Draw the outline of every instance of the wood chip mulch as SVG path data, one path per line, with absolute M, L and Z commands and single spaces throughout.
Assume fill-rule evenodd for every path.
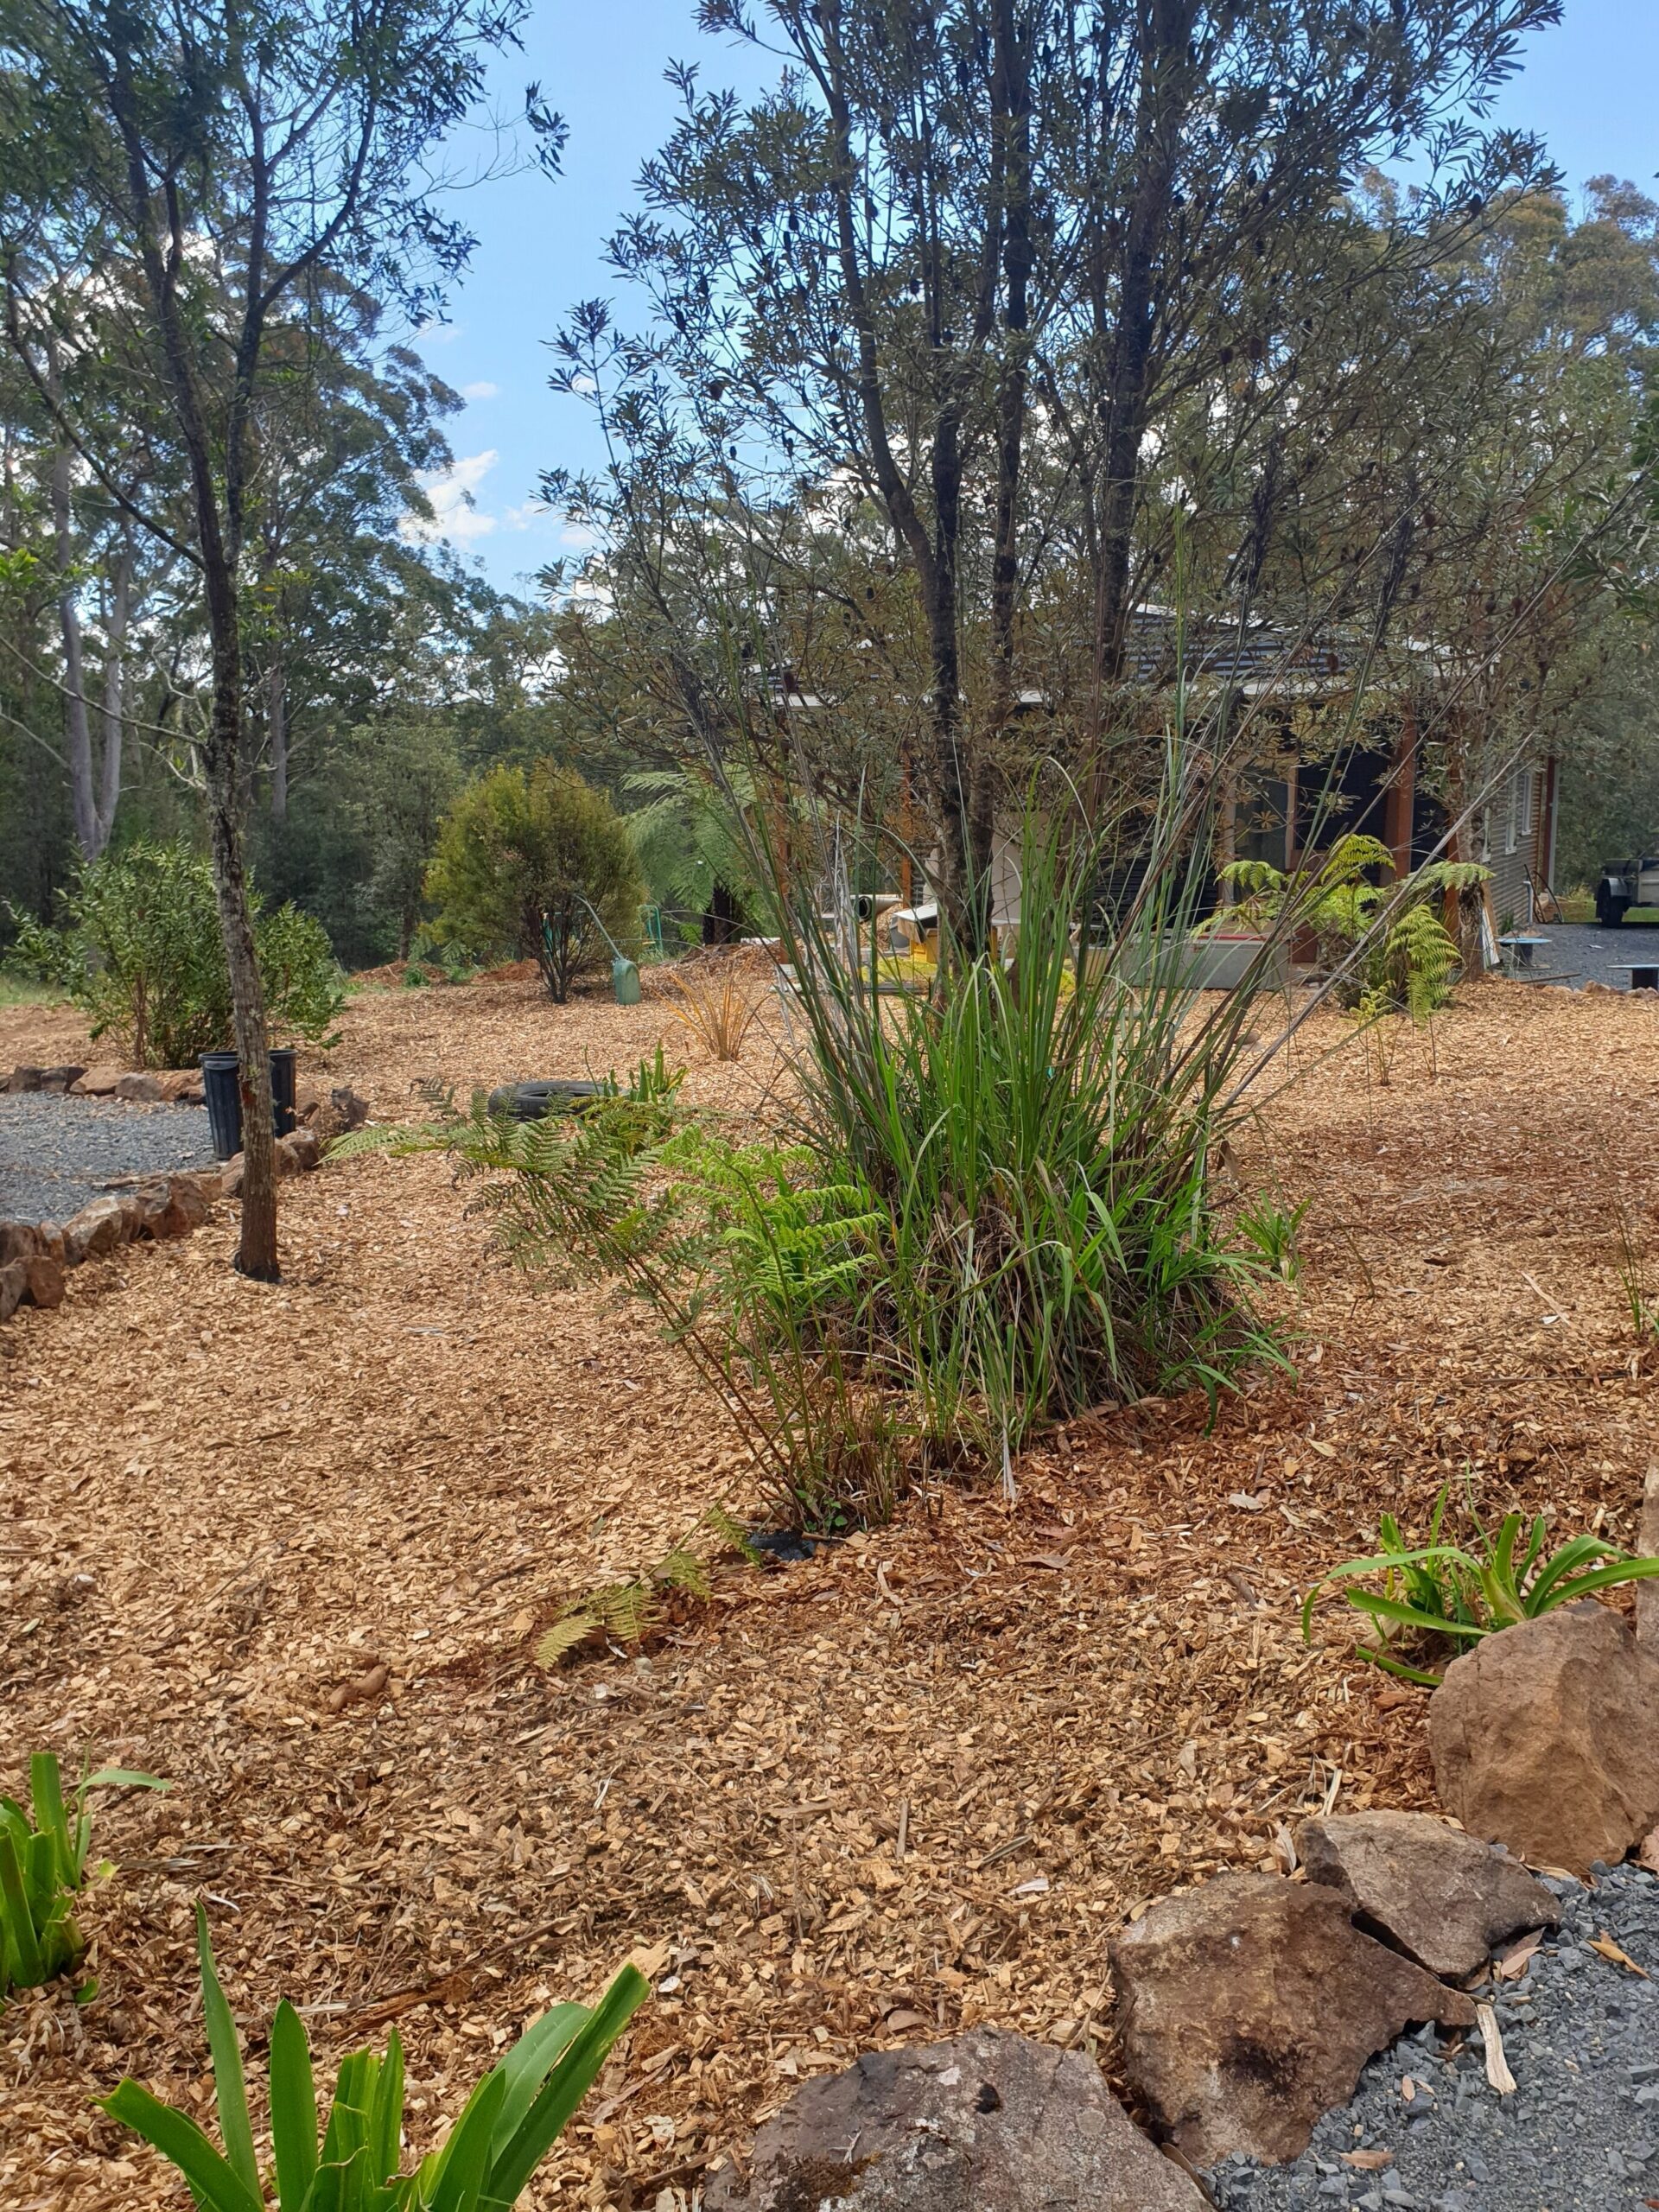
M 31 1748 L 150 1768 L 175 1788 L 100 1804 L 94 1847 L 120 1870 L 85 1904 L 98 1994 L 78 2007 L 64 1986 L 17 1997 L 0 2020 L 0 2202 L 14 2212 L 183 2206 L 182 2186 L 92 2104 L 126 2071 L 210 2115 L 190 1915 L 201 1895 L 257 2082 L 276 1998 L 301 2006 L 322 2062 L 397 2024 L 408 2050 L 413 2140 L 425 2148 L 524 2020 L 554 1999 L 592 1996 L 632 1952 L 658 1990 L 525 2206 L 690 2208 L 704 2174 L 801 2080 L 879 2044 L 928 2039 L 982 2019 L 1095 2050 L 1112 2067 L 1108 1939 L 1147 1900 L 1224 1866 L 1281 1864 L 1296 1820 L 1314 1807 L 1432 1804 L 1420 1694 L 1358 1665 L 1334 1603 L 1303 1645 L 1298 1599 L 1322 1567 L 1371 1547 L 1379 1509 L 1421 1527 L 1440 1485 L 1471 1476 L 1494 1516 L 1512 1504 L 1629 1541 L 1656 1433 L 1653 1377 L 1623 1309 L 1618 1224 L 1659 1255 L 1653 1175 L 1659 1002 L 1489 983 L 1395 1054 L 1387 1085 L 1338 1016 L 1318 1016 L 1231 1163 L 1241 1188 L 1311 1196 L 1302 1277 L 1279 1301 L 1303 1342 L 1296 1380 L 1261 1379 L 1210 1426 L 1197 1398 L 1080 1421 L 1024 1460 L 1015 1503 L 956 1490 L 913 1503 L 899 1523 L 776 1572 L 723 1571 L 714 1603 L 649 1650 L 539 1671 L 530 1650 L 563 1599 L 652 1561 L 715 1499 L 745 1503 L 743 1456 L 642 1319 L 579 1291 L 536 1289 L 502 1268 L 440 1160 L 361 1160 L 283 1186 L 284 1282 L 250 1286 L 230 1271 L 233 1209 L 179 1245 L 136 1249 L 78 1271 L 60 1313 L 21 1313 L 0 1336 L 0 1787 L 17 1789 Z M 749 1116 L 785 1080 L 764 1023 L 734 1068 L 699 1058 L 660 1000 L 556 1008 L 512 980 L 357 996 L 340 1045 L 302 1071 L 357 1087 L 385 1118 L 418 1111 L 410 1086 L 626 1068 L 656 1045 L 694 1060 L 690 1096 Z M 0 1061 L 60 1058 L 82 1040 L 60 1011 L 0 1010 Z

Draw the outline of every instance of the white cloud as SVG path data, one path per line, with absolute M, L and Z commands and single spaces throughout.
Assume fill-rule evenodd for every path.
M 496 449 L 487 449 L 479 454 L 456 460 L 445 470 L 423 473 L 419 480 L 433 511 L 429 518 L 408 514 L 399 524 L 401 534 L 410 542 L 431 543 L 442 538 L 464 543 L 494 531 L 498 518 L 478 510 L 474 498 L 478 487 L 499 459 Z
M 462 385 L 460 389 L 461 397 L 469 402 L 487 400 L 498 396 L 499 389 L 498 385 L 487 380 L 480 380 Z

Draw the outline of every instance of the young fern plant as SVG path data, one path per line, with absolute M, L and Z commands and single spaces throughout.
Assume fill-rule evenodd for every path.
M 74 1966 L 86 1947 L 72 1908 L 86 1879 L 92 1828 L 87 1801 L 92 1790 L 104 1788 L 166 1789 L 169 1785 L 148 1774 L 113 1768 L 83 1775 L 72 1800 L 65 1801 L 59 1759 L 53 1753 L 38 1753 L 30 1758 L 30 1811 L 10 1796 L 0 1796 L 0 1998 L 8 1988 L 38 1986 Z
M 1634 1556 L 1595 1535 L 1583 1534 L 1546 1554 L 1547 1518 L 1509 1513 L 1491 1537 L 1471 1509 L 1472 1548 L 1441 1540 L 1450 1486 L 1440 1491 L 1431 1519 L 1427 1545 L 1409 1548 L 1394 1515 L 1379 1518 L 1380 1552 L 1336 1567 L 1310 1590 L 1301 1609 L 1304 1640 L 1310 1640 L 1313 1609 L 1323 1588 L 1337 1586 L 1348 1604 L 1369 1617 L 1376 1641 L 1356 1645 L 1357 1655 L 1391 1674 L 1429 1688 L 1438 1687 L 1442 1676 L 1427 1663 L 1440 1642 L 1466 1649 L 1483 1637 L 1612 1587 L 1659 1575 L 1659 1558 Z M 1380 1587 L 1362 1586 L 1380 1577 Z
M 237 2030 L 216 1972 L 204 1909 L 197 1904 L 197 1933 L 204 2006 L 223 2148 L 217 2149 L 194 2118 L 162 2103 L 130 2077 L 103 2101 L 103 2108 L 161 2152 L 183 2175 L 200 2212 L 510 2212 L 590 2086 L 650 1987 L 638 1970 L 625 1966 L 596 2006 L 559 2005 L 533 2022 L 506 2056 L 480 2082 L 443 2144 L 409 2174 L 402 2174 L 404 2074 L 401 2042 L 394 2029 L 385 2058 L 362 2050 L 343 2058 L 325 2120 L 320 2114 L 308 2041 L 299 2016 L 285 2000 L 276 2007 L 271 2028 L 270 2098 L 273 2167 L 268 2183 L 259 2171 Z

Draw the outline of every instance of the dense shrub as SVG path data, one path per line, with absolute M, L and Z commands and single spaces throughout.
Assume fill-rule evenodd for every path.
M 61 923 L 53 929 L 20 917 L 16 957 L 61 986 L 89 1018 L 92 1037 L 114 1036 L 136 1067 L 181 1067 L 234 1041 L 231 991 L 209 861 L 182 842 L 168 844 L 138 842 L 85 866 L 62 903 Z M 342 980 L 321 925 L 290 906 L 266 912 L 256 893 L 251 893 L 257 957 L 271 1033 L 319 1039 L 330 1030 L 343 1004 Z
M 535 957 L 550 997 L 563 1004 L 575 977 L 604 966 L 613 944 L 629 954 L 637 950 L 643 886 L 629 833 L 607 798 L 574 774 L 544 760 L 528 771 L 503 764 L 461 794 L 446 815 L 425 888 L 440 910 L 435 932 L 477 959 Z

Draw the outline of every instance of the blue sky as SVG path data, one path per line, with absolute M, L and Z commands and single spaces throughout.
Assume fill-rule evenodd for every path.
M 512 588 L 561 551 L 562 525 L 533 501 L 539 471 L 552 465 L 588 466 L 598 457 L 587 412 L 579 401 L 549 392 L 546 341 L 573 301 L 616 290 L 602 264 L 603 242 L 629 204 L 640 162 L 667 136 L 676 101 L 662 74 L 669 58 L 700 60 L 707 81 L 748 87 L 760 80 L 753 54 L 701 37 L 689 0 L 611 0 L 607 6 L 538 0 L 520 54 L 498 73 L 504 101 L 532 78 L 568 118 L 571 132 L 562 179 L 550 183 L 537 172 L 497 176 L 459 194 L 457 207 L 480 242 L 446 327 L 426 333 L 421 346 L 433 369 L 466 396 L 467 405 L 449 426 L 456 464 L 453 483 L 435 488 L 449 542 L 500 587 Z M 1562 25 L 1532 40 L 1524 71 L 1504 92 L 1501 119 L 1542 131 L 1571 181 L 1609 171 L 1651 188 L 1659 168 L 1659 7 L 1651 0 L 1566 0 Z

